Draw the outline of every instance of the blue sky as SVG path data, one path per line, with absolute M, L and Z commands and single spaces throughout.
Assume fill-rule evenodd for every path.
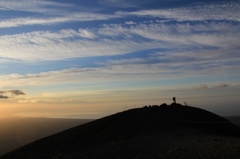
M 240 115 L 240 110 L 238 106 L 240 91 L 240 75 L 239 71 L 240 65 L 240 1 L 233 0 L 223 1 L 219 0 L 207 1 L 200 0 L 196 1 L 184 0 L 152 0 L 148 1 L 134 0 L 130 1 L 122 0 L 81 1 L 27 0 L 20 1 L 14 0 L 0 0 L 0 95 L 3 111 L 2 115 L 23 116 L 60 117 L 98 118 L 121 110 L 125 107 L 129 108 L 152 104 L 171 103 L 172 96 L 176 96 L 179 103 L 188 102 L 195 106 L 209 110 L 221 115 Z M 20 91 L 24 93 L 15 93 Z

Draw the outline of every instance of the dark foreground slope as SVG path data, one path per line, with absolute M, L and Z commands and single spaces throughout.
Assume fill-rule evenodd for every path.
M 68 129 L 79 125 L 84 124 L 94 120 L 86 119 L 73 119 L 41 118 L 23 118 L 18 117 L 14 118 L 0 118 L 0 156 L 15 149 L 19 148 L 27 144 L 40 139 L 57 133 Z
M 239 127 L 231 123 L 226 119 L 204 110 L 192 107 L 187 107 L 176 104 L 171 106 L 149 107 L 134 109 L 119 113 L 82 125 L 32 143 L 5 155 L 0 158 L 4 159 L 7 158 L 11 159 L 18 158 L 30 159 L 41 158 L 47 159 L 67 158 L 71 159 L 78 158 L 240 158 L 240 137 L 240 132 Z

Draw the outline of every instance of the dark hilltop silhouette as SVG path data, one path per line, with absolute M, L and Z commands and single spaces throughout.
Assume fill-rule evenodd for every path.
M 59 133 L 34 142 L 11 152 L 1 157 L 1 159 L 35 159 L 39 158 L 44 159 L 57 159 L 64 158 L 68 159 L 97 158 L 130 158 L 173 158 L 177 159 L 194 158 L 240 158 L 240 128 L 224 118 L 205 110 L 176 103 L 176 98 L 171 105 L 164 104 L 160 105 L 146 106 L 125 111 L 102 118 L 64 131 Z
M 0 156 L 1 156 L 13 150 L 21 147 L 32 142 L 40 139 L 57 133 L 68 129 L 88 122 L 93 121 L 94 120 L 88 119 L 69 119 L 49 118 L 45 118 L 29 117 L 21 118 L 15 117 L 17 118 L 4 117 L 6 118 L 0 118 Z

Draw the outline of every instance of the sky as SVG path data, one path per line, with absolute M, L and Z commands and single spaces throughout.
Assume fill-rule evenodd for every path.
M 0 0 L 0 113 L 0 117 L 8 116 L 21 117 L 85 118 L 100 118 L 111 114 L 146 105 L 159 105 L 163 103 L 171 104 L 174 95 L 178 103 L 183 103 L 208 110 L 223 116 L 240 115 L 240 25 L 240 0 L 230 0 L 143 0 L 70 0 L 66 1 L 60 0 Z

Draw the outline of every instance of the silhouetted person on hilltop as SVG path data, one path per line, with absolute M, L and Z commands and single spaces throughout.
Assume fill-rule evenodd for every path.
M 176 104 L 176 99 L 177 98 L 173 97 L 173 103 Z

